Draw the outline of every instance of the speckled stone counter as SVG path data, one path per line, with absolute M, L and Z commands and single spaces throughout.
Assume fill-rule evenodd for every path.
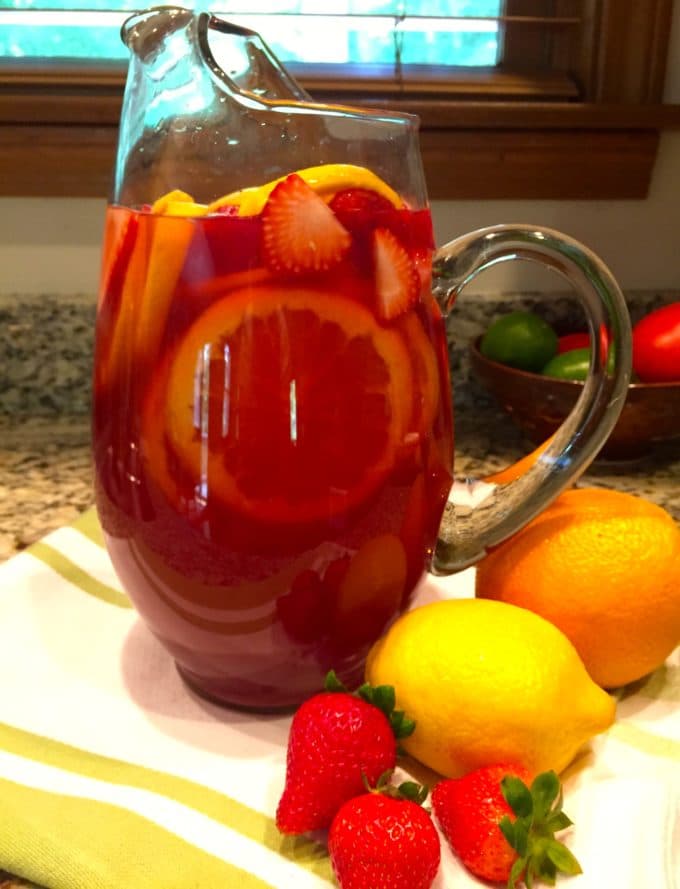
M 68 418 L 0 418 L 0 560 L 7 558 L 56 528 L 73 520 L 92 503 L 90 440 L 89 424 L 86 417 L 76 416 Z

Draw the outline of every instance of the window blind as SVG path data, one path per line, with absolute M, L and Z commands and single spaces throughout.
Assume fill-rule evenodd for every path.
M 258 31 L 282 61 L 294 67 L 298 75 L 320 78 L 374 78 L 402 82 L 422 79 L 443 80 L 456 71 L 487 72 L 509 69 L 551 69 L 560 56 L 554 49 L 578 33 L 582 15 L 581 0 L 400 0 L 242 0 L 232 3 L 216 0 L 205 3 L 184 3 Z M 120 25 L 140 5 L 132 0 L 0 0 L 0 60 L 126 60 L 127 52 L 119 38 Z

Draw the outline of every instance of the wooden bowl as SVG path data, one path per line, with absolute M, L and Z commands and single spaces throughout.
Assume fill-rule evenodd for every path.
M 479 350 L 479 339 L 470 345 L 471 366 L 475 375 L 516 423 L 534 443 L 540 444 L 553 433 L 570 412 L 577 400 L 583 386 L 582 382 L 559 379 L 517 369 L 488 359 Z M 680 382 L 667 383 L 633 383 L 629 385 L 626 399 L 617 423 L 598 456 L 611 460 L 630 460 L 645 456 L 655 443 L 680 438 Z

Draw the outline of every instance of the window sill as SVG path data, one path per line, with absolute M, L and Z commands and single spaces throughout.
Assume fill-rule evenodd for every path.
M 478 101 L 473 98 L 451 98 L 440 93 L 419 94 L 415 89 L 396 93 L 370 87 L 359 94 L 326 89 L 319 83 L 313 93 L 322 101 L 348 101 L 358 104 L 418 113 L 421 120 L 421 150 L 431 199 L 644 199 L 648 193 L 661 130 L 680 127 L 680 106 L 609 104 L 586 104 L 570 101 L 548 101 L 524 95 L 511 100 Z M 57 83 L 50 69 L 26 71 L 0 70 L 0 168 L 7 172 L 0 180 L 0 195 L 106 197 L 113 171 L 123 78 L 120 66 L 100 66 L 96 70 L 64 72 Z

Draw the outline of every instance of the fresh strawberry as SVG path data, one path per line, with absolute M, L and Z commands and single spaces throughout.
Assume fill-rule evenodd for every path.
M 351 236 L 321 197 L 299 176 L 293 173 L 280 182 L 272 191 L 262 212 L 263 232 L 263 251 L 266 263 L 273 271 L 295 273 L 326 270 L 338 263 L 350 246 Z
M 373 234 L 373 252 L 375 283 L 377 298 L 377 314 L 382 320 L 389 321 L 408 311 L 417 302 L 420 286 L 420 280 L 414 264 L 407 251 L 391 231 L 384 228 L 377 228 Z
M 365 791 L 365 779 L 374 784 L 384 772 L 395 767 L 398 739 L 412 733 L 415 724 L 394 708 L 395 695 L 392 686 L 371 687 L 365 684 L 353 695 L 339 683 L 334 673 L 330 673 L 326 682 L 327 690 L 308 699 L 294 715 L 288 741 L 285 787 L 277 808 L 276 823 L 281 833 L 294 835 L 313 830 L 327 828 L 343 803 Z
M 467 869 L 477 876 L 495 882 L 506 882 L 508 889 L 512 889 L 523 878 L 528 887 L 543 880 L 553 886 L 558 872 L 571 875 L 581 873 L 581 868 L 572 853 L 553 834 L 573 824 L 562 810 L 562 791 L 557 775 L 552 771 L 541 774 L 528 787 L 531 777 L 525 768 L 507 765 L 495 765 L 481 768 L 456 779 L 447 779 L 437 784 L 432 793 L 433 811 L 448 841 Z
M 397 788 L 386 787 L 389 773 L 380 779 L 376 790 L 351 799 L 342 806 L 332 822 L 328 839 L 330 859 L 341 889 L 430 889 L 440 864 L 440 840 L 429 815 L 420 805 L 428 791 L 410 781 Z

